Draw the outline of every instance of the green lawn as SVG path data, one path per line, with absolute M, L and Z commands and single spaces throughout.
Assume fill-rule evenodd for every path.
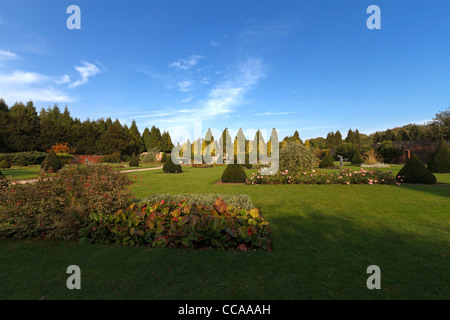
M 32 179 L 37 178 L 39 173 L 41 169 L 40 165 L 36 165 L 34 166 L 22 167 L 14 166 L 8 169 L 1 169 L 1 171 L 5 176 L 8 180 L 15 180 Z
M 130 187 L 137 198 L 144 198 L 151 193 L 227 193 L 248 194 L 270 223 L 272 230 L 273 251 L 241 252 L 236 251 L 135 248 L 113 246 L 81 245 L 69 242 L 20 241 L 0 240 L 0 299 L 38 299 L 43 296 L 47 299 L 449 299 L 450 222 L 449 218 L 450 186 L 322 185 L 318 186 L 300 185 L 213 185 L 219 179 L 225 167 L 215 167 L 206 169 L 186 168 L 183 174 L 164 174 L 159 170 L 130 173 L 130 177 L 137 182 Z M 72 264 L 79 265 L 82 275 L 82 290 L 71 290 L 66 289 L 67 267 Z M 381 269 L 381 290 L 368 290 L 366 268 L 371 265 L 378 265 Z

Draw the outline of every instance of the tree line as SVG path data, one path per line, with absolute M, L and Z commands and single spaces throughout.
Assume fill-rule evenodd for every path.
M 111 118 L 92 120 L 88 119 L 84 121 L 71 116 L 67 106 L 61 111 L 57 104 L 46 109 L 42 108 L 39 113 L 31 100 L 26 103 L 17 102 L 10 107 L 0 98 L 0 152 L 7 153 L 33 151 L 46 151 L 57 143 L 66 142 L 71 146 L 73 153 L 92 155 L 106 155 L 117 153 L 130 155 L 134 153 L 138 154 L 147 150 L 169 152 L 173 149 L 173 144 L 169 133 L 153 126 L 149 131 L 147 127 L 141 135 L 134 120 L 129 128 L 126 123 L 122 125 L 117 118 L 114 122 Z

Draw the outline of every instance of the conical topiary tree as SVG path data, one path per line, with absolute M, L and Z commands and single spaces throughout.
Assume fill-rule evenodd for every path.
M 129 162 L 129 166 L 132 167 L 139 167 L 139 160 L 135 154 L 136 153 L 133 153 L 131 158 Z
M 55 172 L 59 171 L 62 167 L 62 164 L 60 160 L 53 149 L 51 149 L 47 156 L 41 165 L 41 168 L 46 171 L 51 171 Z
M 320 161 L 319 168 L 323 168 L 332 167 L 334 166 L 334 159 L 330 152 Z
M 428 168 L 431 172 L 438 173 L 450 173 L 450 149 L 447 145 L 443 138 L 437 147 L 435 152 L 432 158 L 428 164 Z
M 9 162 L 10 161 L 8 161 L 5 159 L 3 159 L 0 163 L 0 168 L 4 169 L 11 168 L 11 166 Z
M 351 164 L 356 165 L 361 165 L 364 161 L 360 153 L 358 148 L 356 148 L 356 149 L 353 156 L 351 160 Z
M 402 169 L 398 172 L 397 177 L 398 182 L 412 183 L 435 184 L 437 181 L 435 175 L 429 170 L 428 170 L 415 154 L 412 154 L 411 158 L 407 162 Z
M 18 160 L 17 164 L 20 166 L 28 166 L 28 161 L 23 157 L 25 156 L 20 156 L 22 157 Z
M 229 183 L 245 183 L 247 179 L 247 176 L 242 165 L 238 164 L 229 164 L 226 168 L 222 175 L 222 179 L 221 177 L 222 182 Z
M 182 168 L 180 164 L 176 164 L 172 161 L 171 154 L 167 154 L 165 163 L 163 167 L 163 171 L 167 173 L 182 173 Z

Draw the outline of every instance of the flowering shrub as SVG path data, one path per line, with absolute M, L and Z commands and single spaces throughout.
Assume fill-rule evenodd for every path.
M 10 185 L 0 190 L 0 236 L 6 236 L 20 238 L 32 238 L 40 236 L 46 239 L 59 239 L 63 240 L 76 239 L 78 230 L 85 227 L 89 222 L 88 217 L 91 212 L 105 213 L 117 210 L 130 204 L 132 196 L 126 191 L 125 186 L 131 183 L 127 175 L 114 171 L 110 167 L 90 165 L 91 166 L 83 166 L 62 170 L 58 173 L 51 175 L 42 172 L 36 183 Z
M 168 203 L 164 201 L 152 203 L 134 204 L 125 209 L 112 213 L 91 213 L 89 226 L 79 232 L 80 242 L 89 243 L 116 243 L 129 246 L 176 247 L 199 248 L 238 248 L 242 250 L 253 249 L 269 250 L 270 246 L 268 222 L 264 220 L 257 208 L 249 210 L 233 208 L 219 198 L 211 207 L 184 201 Z
M 253 174 L 251 178 L 247 180 L 247 184 L 345 184 L 370 184 L 368 185 L 377 184 L 398 184 L 395 177 L 392 175 L 392 171 L 386 172 L 378 170 L 368 170 L 362 169 L 358 171 L 354 171 L 350 169 L 343 169 L 336 173 L 331 173 L 317 172 L 314 170 L 307 172 L 302 172 L 293 174 L 286 170 L 271 176 L 264 176 L 259 174 Z

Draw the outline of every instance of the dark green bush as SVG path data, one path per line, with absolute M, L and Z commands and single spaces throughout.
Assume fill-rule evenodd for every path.
M 20 166 L 28 166 L 28 163 L 26 159 L 22 156 L 18 161 L 17 164 Z
M 167 154 L 165 163 L 163 167 L 163 171 L 167 173 L 182 173 L 182 168 L 180 164 L 177 165 L 172 161 L 171 154 Z M 164 155 L 166 155 L 165 153 Z
M 380 146 L 376 150 L 378 154 L 382 156 L 383 160 L 388 163 L 396 162 L 398 157 L 400 154 L 400 150 L 399 150 L 395 148 L 392 141 L 383 141 Z
M 165 152 L 162 152 L 161 161 L 161 163 L 166 163 L 168 157 L 167 156 Z
M 27 161 L 29 165 L 39 165 L 43 162 L 47 155 L 47 152 L 42 152 L 32 151 L 30 152 L 8 153 L 0 154 L 0 161 L 4 159 L 6 159 L 11 162 L 13 163 L 17 163 L 21 157 L 24 157 L 26 161 Z
M 222 182 L 229 183 L 245 183 L 247 179 L 247 176 L 242 165 L 238 164 L 229 164 L 226 168 L 222 175 L 222 179 L 221 177 Z
M 57 156 L 54 150 L 52 149 L 48 154 L 47 156 L 41 165 L 41 168 L 45 171 L 50 171 L 55 172 L 59 171 L 62 167 L 63 166 L 60 160 Z
M 351 164 L 354 165 L 361 165 L 364 161 L 360 153 L 358 148 L 357 147 L 354 153 L 352 158 L 351 159 Z
M 334 167 L 334 159 L 330 152 L 329 152 L 321 161 L 319 165 L 320 168 Z
M 121 154 L 119 153 L 114 153 L 110 155 L 107 155 L 103 156 L 100 160 L 101 163 L 121 163 Z
M 131 158 L 129 162 L 129 166 L 132 167 L 139 167 L 139 161 L 136 155 L 134 154 L 136 153 L 133 153 Z
M 428 168 L 431 172 L 438 173 L 450 173 L 450 149 L 447 145 L 445 141 L 442 139 L 437 147 L 435 152 L 432 158 L 428 164 Z
M 8 161 L 5 159 L 1 161 L 0 164 L 0 168 L 4 169 L 11 168 L 11 166 L 9 162 L 10 161 Z
M 412 154 L 411 158 L 407 162 L 402 169 L 398 172 L 397 177 L 397 182 L 412 183 L 435 184 L 437 181 L 435 175 L 429 170 L 425 167 L 423 163 L 419 160 L 415 154 Z

